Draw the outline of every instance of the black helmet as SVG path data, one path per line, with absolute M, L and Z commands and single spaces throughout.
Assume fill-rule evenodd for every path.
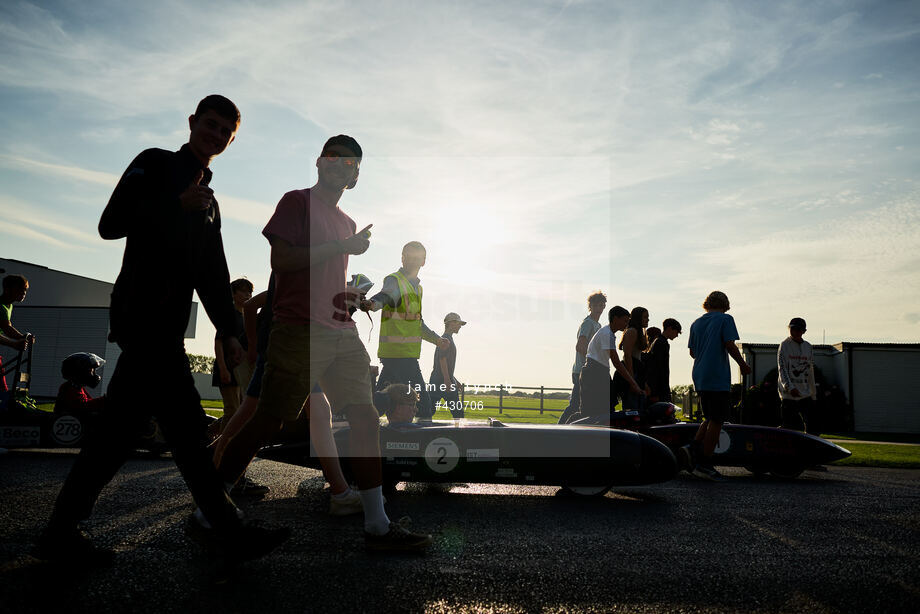
M 101 376 L 95 373 L 96 369 L 102 367 L 106 361 L 100 357 L 94 354 L 86 352 L 79 352 L 70 355 L 63 360 L 61 367 L 62 376 L 69 381 L 78 386 L 88 386 L 94 389 L 101 381 Z
M 675 416 L 676 410 L 676 406 L 669 402 L 657 402 L 645 408 L 644 412 L 644 419 L 650 425 L 662 425 L 673 424 L 678 421 Z

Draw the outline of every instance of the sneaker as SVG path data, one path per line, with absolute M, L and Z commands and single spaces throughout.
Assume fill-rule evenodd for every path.
M 346 516 L 363 512 L 363 506 L 361 497 L 357 491 L 353 490 L 349 490 L 347 495 L 340 497 L 330 495 L 329 514 L 333 516 Z
M 254 481 L 245 475 L 233 486 L 229 493 L 231 497 L 246 496 L 261 496 L 266 494 L 271 490 L 268 486 Z
M 713 467 L 697 464 L 693 469 L 691 473 L 695 476 L 707 480 L 717 482 L 724 481 L 724 476 Z
M 688 444 L 679 448 L 676 455 L 680 468 L 692 473 L 695 464 L 693 460 L 693 455 L 691 445 Z
M 290 537 L 290 531 L 287 527 L 269 529 L 250 522 L 244 522 L 236 529 L 228 531 L 221 531 L 205 528 L 192 514 L 185 525 L 185 533 L 190 539 L 203 547 L 209 554 L 235 561 L 243 561 L 261 558 L 279 546 Z
M 38 541 L 35 553 L 38 558 L 50 561 L 66 561 L 82 565 L 99 566 L 111 565 L 115 554 L 110 550 L 94 545 L 89 535 L 84 531 L 76 527 L 63 530 L 49 528 L 44 530 Z
M 412 533 L 408 528 L 410 521 L 407 516 L 396 522 L 390 522 L 389 531 L 383 535 L 374 535 L 364 531 L 366 549 L 370 551 L 409 552 L 422 552 L 433 542 L 431 534 Z

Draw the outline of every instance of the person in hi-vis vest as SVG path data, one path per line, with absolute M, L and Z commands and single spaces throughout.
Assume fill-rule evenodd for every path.
M 426 250 L 420 242 L 412 241 L 404 246 L 402 252 L 402 267 L 396 272 L 385 277 L 382 290 L 364 303 L 363 307 L 370 311 L 382 310 L 378 354 L 383 368 L 378 380 L 378 391 L 389 384 L 406 383 L 419 394 L 418 415 L 420 420 L 430 419 L 434 411 L 418 362 L 423 339 L 445 350 L 450 342 L 427 327 L 422 318 L 422 290 L 418 274 L 426 259 Z

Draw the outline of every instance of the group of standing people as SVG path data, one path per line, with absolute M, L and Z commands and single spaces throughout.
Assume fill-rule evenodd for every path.
M 671 317 L 663 321 L 661 331 L 650 344 L 646 331 L 649 320 L 648 309 L 637 306 L 630 311 L 620 306 L 612 307 L 607 313 L 608 324 L 600 327 L 599 318 L 606 305 L 606 297 L 599 291 L 588 297 L 589 315 L 581 325 L 576 350 L 576 368 L 581 361 L 581 368 L 577 380 L 579 413 L 589 416 L 606 416 L 619 400 L 624 410 L 642 410 L 649 402 L 670 401 L 669 374 L 669 343 L 681 333 L 681 324 Z M 728 297 L 719 290 L 708 295 L 702 305 L 705 313 L 691 324 L 688 345 L 690 356 L 694 359 L 693 379 L 704 418 L 691 445 L 682 450 L 686 465 L 692 468 L 693 474 L 706 479 L 719 480 L 721 476 L 711 462 L 723 423 L 728 419 L 731 408 L 730 390 L 731 380 L 729 357 L 736 361 L 744 374 L 751 372 L 735 343 L 739 337 L 733 318 L 726 313 L 730 307 Z M 559 421 L 566 422 L 576 413 L 570 406 Z M 616 332 L 624 331 L 620 343 L 616 343 Z M 609 363 L 615 367 L 614 377 L 610 377 Z M 617 351 L 618 347 L 623 354 L 622 361 Z M 572 399 L 577 395 L 573 388 Z
M 681 324 L 673 318 L 666 318 L 654 338 L 647 334 L 650 312 L 639 305 L 630 311 L 620 306 L 612 307 L 607 314 L 607 325 L 602 325 L 600 321 L 607 304 L 606 295 L 598 291 L 588 296 L 588 314 L 579 326 L 575 348 L 576 354 L 572 370 L 573 387 L 569 404 L 560 419 L 561 423 L 568 422 L 573 414 L 600 415 L 608 411 L 621 400 L 623 409 L 643 409 L 647 404 L 670 400 L 669 369 L 669 343 L 681 333 Z M 614 376 L 610 378 L 609 363 L 614 365 Z M 615 334 L 622 331 L 623 335 L 618 345 Z M 622 361 L 617 349 L 622 353 Z
M 661 329 L 647 328 L 649 320 L 648 310 L 637 306 L 630 311 L 620 306 L 611 307 L 607 315 L 608 325 L 602 326 L 599 321 L 606 307 L 606 296 L 599 291 L 588 296 L 589 313 L 578 328 L 572 390 L 569 404 L 560 419 L 560 423 L 568 423 L 575 414 L 605 416 L 620 401 L 624 410 L 643 410 L 648 404 L 671 400 L 669 380 L 669 343 L 681 334 L 681 324 L 674 318 L 664 319 Z M 705 313 L 694 321 L 690 328 L 688 347 L 693 363 L 692 378 L 704 418 L 691 445 L 681 450 L 685 462 L 695 476 L 718 481 L 722 477 L 713 465 L 712 459 L 722 427 L 731 414 L 731 375 L 729 357 L 737 363 L 743 376 L 752 372 L 735 342 L 740 338 L 733 317 L 727 314 L 731 304 L 724 292 L 712 291 L 701 304 Z M 778 390 L 782 403 L 782 427 L 817 434 L 813 413 L 816 394 L 813 348 L 803 337 L 807 327 L 804 319 L 797 317 L 789 322 L 790 335 L 778 347 Z M 620 343 L 616 343 L 616 333 L 623 331 Z M 615 370 L 611 379 L 609 366 L 611 362 Z M 622 352 L 622 361 L 616 349 Z

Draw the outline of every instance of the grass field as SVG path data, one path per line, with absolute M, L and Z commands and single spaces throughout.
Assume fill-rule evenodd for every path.
M 510 409 L 504 410 L 502 414 L 499 414 L 497 409 L 485 409 L 483 410 L 465 410 L 465 418 L 471 420 L 480 420 L 484 421 L 491 417 L 505 422 L 512 423 L 551 424 L 556 424 L 562 412 L 562 409 L 550 411 L 546 411 L 542 414 L 537 411 L 530 410 Z M 451 420 L 452 417 L 449 411 L 441 409 L 437 411 L 434 416 L 434 420 Z
M 822 437 L 828 439 L 860 440 L 878 442 L 916 443 L 920 444 L 920 435 L 916 434 L 896 433 L 852 432 L 854 433 L 822 433 Z
M 503 407 L 512 408 L 528 408 L 539 409 L 540 405 L 540 399 L 531 397 L 517 397 L 505 395 L 502 400 Z M 479 395 L 467 394 L 464 399 L 470 402 L 483 403 L 483 405 L 498 407 L 500 398 L 496 395 Z M 556 410 L 560 412 L 568 405 L 568 399 L 544 399 L 544 409 Z
M 873 444 L 863 443 L 841 443 L 842 446 L 851 451 L 852 457 L 833 463 L 837 465 L 920 469 L 920 445 Z

